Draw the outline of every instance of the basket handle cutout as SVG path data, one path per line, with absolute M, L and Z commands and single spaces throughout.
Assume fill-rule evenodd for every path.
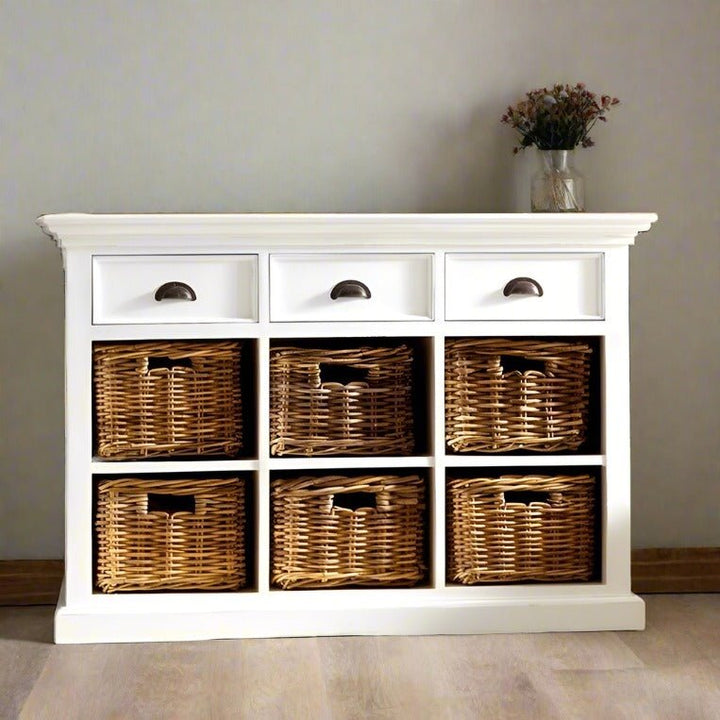
M 503 494 L 505 503 L 514 503 L 528 505 L 532 503 L 543 503 L 550 504 L 550 492 L 518 490 L 516 491 L 505 491 Z
M 367 382 L 368 378 L 368 369 L 355 367 L 350 365 L 335 363 L 319 363 L 320 383 L 339 383 L 345 385 L 352 382 Z
M 376 493 L 357 491 L 356 492 L 340 493 L 335 494 L 333 498 L 333 507 L 341 508 L 353 511 L 363 508 L 377 509 Z
M 547 367 L 545 361 L 528 358 L 523 356 L 509 355 L 500 355 L 500 364 L 503 374 L 509 374 L 513 372 L 518 372 L 521 374 L 531 371 L 535 371 L 543 373 L 547 373 Z
M 172 358 L 165 356 L 150 356 L 148 359 L 148 363 L 147 367 L 148 371 L 160 369 L 171 369 L 179 367 L 193 368 L 192 358 Z
M 196 508 L 195 497 L 192 495 L 180 495 L 153 493 L 148 493 L 148 513 L 153 512 L 163 512 L 170 516 L 180 512 L 186 512 L 195 514 Z

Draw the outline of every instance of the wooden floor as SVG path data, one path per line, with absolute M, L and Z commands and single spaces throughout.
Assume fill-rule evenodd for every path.
M 348 637 L 199 642 L 195 643 L 74 646 L 52 646 L 52 607 L 0 608 L 0 718 L 94 720 L 136 718 L 147 720 L 194 718 L 310 719 L 333 718 L 435 720 L 561 719 L 716 720 L 720 717 L 720 596 L 716 595 L 647 595 L 648 627 L 645 632 L 419 637 Z

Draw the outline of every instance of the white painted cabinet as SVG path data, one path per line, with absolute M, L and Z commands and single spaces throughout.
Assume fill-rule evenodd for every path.
M 641 629 L 644 625 L 644 605 L 630 590 L 630 475 L 628 337 L 628 251 L 638 233 L 648 230 L 657 217 L 652 214 L 153 215 L 46 215 L 37 222 L 62 248 L 66 274 L 66 566 L 64 586 L 55 619 L 56 642 L 105 642 L 348 634 L 414 634 Z M 424 485 L 423 580 L 405 587 L 282 589 L 272 579 L 272 483 L 279 478 L 344 474 L 356 476 L 384 474 L 421 477 Z M 97 345 L 192 341 L 239 341 L 243 354 L 242 452 L 235 457 L 204 455 L 121 459 L 101 458 L 97 452 L 98 424 L 93 352 Z M 206 590 L 103 592 L 97 579 L 98 488 L 115 478 L 222 478 L 240 476 L 248 488 L 242 570 L 248 581 L 237 591 Z M 455 453 L 446 439 L 446 342 L 452 338 L 494 338 L 586 342 L 592 349 L 588 440 L 575 450 Z M 458 478 L 509 475 L 588 475 L 595 482 L 593 571 L 584 581 L 508 581 L 462 584 L 448 576 L 448 497 L 449 481 Z M 277 376 L 270 369 L 274 350 L 287 346 L 339 348 L 347 345 L 409 347 L 414 353 L 412 404 L 416 440 L 408 454 L 271 454 L 271 400 Z M 333 383 L 356 382 L 366 392 L 368 380 L 329 378 Z M 165 356 L 155 363 L 157 374 L 169 373 Z M 190 503 L 166 512 L 201 512 Z M 172 403 L 141 411 L 172 413 Z M 160 507 L 167 499 L 158 492 L 147 501 Z M 518 498 L 517 503 L 549 502 L 546 497 Z M 507 372 L 533 379 L 534 369 Z M 191 361 L 183 361 L 182 377 L 191 374 Z M 539 404 L 552 415 L 554 402 Z

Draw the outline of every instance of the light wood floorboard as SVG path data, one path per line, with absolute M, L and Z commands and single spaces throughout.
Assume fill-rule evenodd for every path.
M 52 608 L 40 607 L 10 607 L 0 608 L 0 718 L 17 718 L 25 699 L 32 690 L 54 648 L 51 644 L 52 638 Z
M 720 716 L 720 595 L 647 595 L 648 629 L 643 632 L 568 633 L 440 637 L 348 637 L 220 641 L 185 643 L 52 646 L 52 607 L 0 608 L 0 719 L 5 720 L 164 720 L 240 718 L 310 720 L 461 720 L 467 719 L 518 720 L 718 720 Z

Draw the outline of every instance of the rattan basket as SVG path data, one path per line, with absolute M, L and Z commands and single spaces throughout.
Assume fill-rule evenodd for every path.
M 242 420 L 240 369 L 241 345 L 236 341 L 218 341 L 206 342 L 171 341 L 167 342 L 117 343 L 98 343 L 93 347 L 97 453 L 100 457 L 117 460 L 172 455 L 236 455 L 241 448 Z
M 410 455 L 414 448 L 412 400 L 412 349 L 402 345 L 398 347 L 361 347 L 346 349 L 311 349 L 296 347 L 280 347 L 272 350 L 270 358 L 271 390 L 270 419 L 271 455 Z
M 178 480 L 156 480 L 124 478 L 103 481 L 98 484 L 96 522 L 97 562 L 97 587 L 103 592 L 163 590 L 236 590 L 246 585 L 245 530 L 245 482 L 238 478 Z
M 446 419 L 446 440 L 450 449 L 457 452 L 504 452 L 521 449 L 544 452 L 578 449 L 587 438 L 591 347 L 585 343 L 518 339 L 463 338 L 447 340 L 445 353 Z
M 272 484 L 272 584 L 284 589 L 299 588 L 322 588 L 347 585 L 390 587 L 415 585 L 425 577 L 424 548 L 425 482 L 416 475 L 403 477 L 383 475 L 352 478 L 339 476 L 307 477 L 274 480 Z
M 530 475 L 448 480 L 447 490 L 448 582 L 470 584 L 521 581 L 579 581 L 592 579 L 595 563 L 595 480 L 588 475 L 568 476 L 549 476 Z

